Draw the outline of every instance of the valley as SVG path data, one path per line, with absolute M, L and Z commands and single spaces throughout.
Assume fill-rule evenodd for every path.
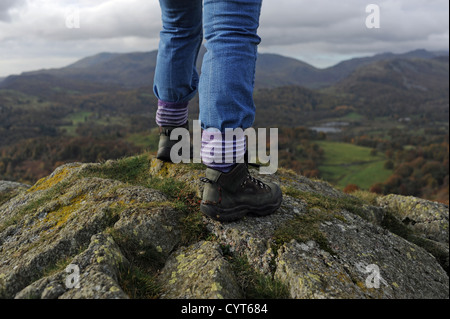
M 276 55 L 260 55 L 254 96 L 257 112 L 254 126 L 264 128 L 279 127 L 279 165 L 309 177 L 323 179 L 344 190 L 349 186 L 380 193 L 395 193 L 448 202 L 449 171 L 448 166 L 449 65 L 447 56 L 418 49 L 410 53 L 399 55 L 387 54 L 345 61 L 331 68 L 320 70 L 296 60 Z M 31 184 L 52 171 L 59 165 L 69 162 L 95 162 L 124 157 L 146 151 L 156 152 L 158 137 L 155 121 L 156 101 L 151 88 L 155 52 L 126 54 L 102 54 L 84 59 L 66 68 L 30 72 L 6 78 L 0 85 L 0 180 L 18 181 Z M 190 121 L 198 118 L 198 95 L 190 104 Z

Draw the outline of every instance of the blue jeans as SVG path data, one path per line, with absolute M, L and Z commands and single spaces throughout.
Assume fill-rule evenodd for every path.
M 202 7 L 202 0 L 160 0 L 162 15 L 163 29 L 160 34 L 160 42 L 154 81 L 154 93 L 159 100 L 170 103 L 186 103 L 199 91 L 200 119 L 203 129 L 214 128 L 224 132 L 226 128 L 240 128 L 245 129 L 252 126 L 255 118 L 255 106 L 253 100 L 253 93 L 257 47 L 261 40 L 257 33 L 262 0 L 205 0 Z M 205 46 L 207 51 L 204 57 L 200 77 L 196 69 L 196 62 L 199 50 L 203 40 L 203 33 L 206 40 Z

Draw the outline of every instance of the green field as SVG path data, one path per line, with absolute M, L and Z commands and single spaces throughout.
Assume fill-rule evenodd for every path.
M 75 136 L 76 134 L 76 129 L 78 124 L 84 122 L 91 116 L 92 112 L 84 111 L 79 111 L 81 112 L 76 112 L 71 114 L 67 116 L 64 120 L 71 121 L 73 125 L 63 126 L 61 128 L 66 130 L 66 134 L 70 136 Z
M 149 151 L 157 151 L 158 147 L 159 139 L 159 133 L 158 129 L 154 129 L 150 131 L 138 133 L 130 134 L 126 137 L 126 140 L 132 144 L 138 147 L 140 147 Z
M 356 184 L 362 189 L 369 189 L 375 182 L 383 182 L 392 174 L 392 170 L 385 169 L 384 166 L 386 159 L 385 155 L 379 152 L 376 155 L 371 153 L 372 149 L 367 147 L 357 146 L 352 144 L 326 141 L 320 141 L 316 143 L 325 151 L 323 164 L 318 167 L 322 178 L 342 189 L 349 184 Z
M 66 121 L 70 121 L 71 125 L 60 126 L 61 128 L 66 130 L 66 135 L 71 136 L 77 136 L 76 131 L 79 125 L 80 124 L 89 122 L 94 125 L 101 125 L 105 126 L 112 125 L 126 125 L 126 123 L 123 116 L 110 116 L 108 115 L 100 117 L 93 112 L 89 111 L 79 111 L 70 114 L 63 119 Z

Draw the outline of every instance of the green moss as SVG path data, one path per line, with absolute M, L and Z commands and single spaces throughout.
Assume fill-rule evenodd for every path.
M 443 267 L 446 272 L 449 273 L 448 265 L 446 261 L 448 257 L 447 252 L 443 251 L 441 247 L 435 242 L 422 237 L 418 235 L 410 228 L 409 228 L 392 214 L 391 212 L 387 211 L 383 219 L 382 223 L 382 227 L 387 229 L 393 233 L 420 247 L 424 248 L 427 251 L 434 256 Z
M 129 266 L 131 267 L 121 267 L 118 278 L 120 286 L 125 293 L 132 299 L 157 299 L 160 294 L 160 288 L 156 280 L 156 274 L 141 268 L 134 265 Z
M 117 180 L 135 185 L 145 185 L 148 179 L 148 171 L 150 164 L 148 154 L 142 154 L 142 155 L 120 159 L 116 161 L 107 162 L 98 166 L 89 166 L 82 175 L 89 176 L 94 176 L 102 178 Z
M 63 227 L 68 220 L 70 219 L 74 212 L 78 209 L 85 199 L 87 195 L 83 194 L 71 200 L 71 202 L 67 205 L 62 205 L 56 210 L 50 213 L 45 217 L 44 222 L 50 222 L 55 225 L 46 231 L 51 232 L 58 228 Z
M 361 216 L 364 214 L 362 207 L 364 203 L 362 200 L 352 196 L 332 197 L 323 195 L 318 193 L 301 191 L 292 187 L 283 187 L 283 192 L 288 195 L 306 202 L 307 206 L 307 212 L 296 217 L 289 223 L 277 229 L 274 235 L 275 246 L 273 248 L 275 251 L 285 243 L 294 239 L 300 242 L 306 242 L 312 240 L 316 242 L 321 249 L 333 254 L 335 254 L 330 247 L 326 238 L 319 228 L 324 221 L 332 221 L 334 218 L 346 223 L 345 218 L 339 213 L 343 210 Z
M 377 194 L 372 192 L 361 190 L 357 190 L 351 193 L 351 195 L 355 197 L 368 204 L 372 205 L 377 206 L 377 198 L 380 196 Z
M 142 154 L 134 157 L 125 158 L 115 161 L 107 162 L 101 165 L 88 167 L 82 174 L 86 177 L 96 177 L 117 180 L 128 184 L 145 187 L 161 191 L 172 201 L 178 202 L 180 209 L 190 209 L 191 204 L 186 201 L 191 201 L 195 197 L 194 193 L 186 183 L 170 177 L 164 176 L 153 176 L 149 173 L 151 165 L 151 157 L 147 154 Z
M 243 292 L 244 298 L 249 299 L 285 299 L 289 298 L 289 292 L 287 287 L 280 281 L 275 279 L 270 275 L 264 275 L 254 270 L 245 257 L 235 256 L 229 253 L 229 248 L 227 251 L 227 247 L 223 247 L 224 254 L 230 263 L 237 280 Z
M 305 243 L 312 240 L 316 242 L 322 250 L 329 252 L 330 254 L 334 254 L 333 250 L 331 249 L 325 236 L 319 229 L 320 224 L 325 221 L 330 221 L 337 217 L 342 217 L 335 214 L 331 214 L 325 211 L 318 209 L 311 209 L 306 213 L 298 216 L 288 223 L 276 230 L 273 237 L 275 245 L 276 246 L 272 248 L 276 251 L 285 243 L 289 242 L 294 239 L 299 242 Z
M 332 197 L 323 195 L 318 193 L 301 191 L 292 187 L 282 187 L 284 194 L 300 199 L 304 200 L 308 205 L 308 207 L 318 207 L 324 209 L 328 211 L 333 211 L 346 210 L 351 213 L 356 214 L 361 216 L 363 213 L 362 207 L 365 203 L 364 201 L 356 197 L 351 196 L 347 195 L 340 197 Z
M 184 218 L 181 223 L 182 227 L 181 240 L 181 244 L 187 246 L 195 242 L 207 239 L 208 235 L 208 230 L 207 232 L 206 226 L 203 221 L 203 216 L 200 211 L 196 211 L 189 214 Z
M 61 169 L 56 173 L 52 176 L 48 176 L 41 179 L 26 192 L 34 192 L 42 190 L 46 190 L 51 188 L 66 179 L 69 174 L 72 168 L 66 167 L 62 169 Z
M 59 195 L 67 188 L 70 183 L 68 180 L 64 180 L 57 183 L 51 183 L 48 189 L 41 189 L 46 192 L 34 200 L 30 201 L 27 205 L 23 206 L 18 212 L 5 221 L 0 225 L 0 232 L 1 232 L 10 226 L 16 224 L 21 220 L 22 220 L 25 215 L 36 210 Z
M 62 271 L 70 264 L 74 257 L 80 254 L 85 250 L 87 249 L 88 245 L 81 245 L 76 252 L 67 256 L 65 256 L 59 259 L 45 267 L 42 273 L 38 278 L 50 276 L 61 271 Z
M 182 212 L 186 215 L 181 222 L 181 229 L 182 233 L 181 238 L 181 243 L 185 246 L 197 241 L 204 240 L 207 236 L 208 232 L 199 209 L 201 200 L 197 196 L 195 191 L 185 183 L 172 178 L 165 178 L 151 177 L 146 185 L 146 187 L 159 190 L 166 195 L 174 208 Z
M 164 266 L 164 256 L 155 248 L 151 246 L 143 246 L 137 238 L 127 236 L 113 229 L 108 229 L 107 231 L 118 245 L 126 258 L 129 262 L 128 266 L 121 265 L 119 269 L 118 279 L 120 287 L 133 299 L 154 299 L 158 297 L 160 293 L 160 287 L 158 286 L 156 278 L 159 270 Z
M 130 262 L 138 267 L 147 268 L 151 270 L 156 271 L 161 268 L 164 264 L 164 257 L 157 249 L 152 246 L 143 246 L 139 240 L 135 237 L 127 235 L 114 229 L 108 229 L 107 232 L 113 237 L 114 241 L 118 244 L 122 251 L 124 255 Z
M 161 191 L 167 196 L 170 206 L 178 210 L 187 216 L 183 218 L 182 227 L 182 244 L 187 245 L 197 240 L 204 239 L 207 233 L 206 228 L 203 222 L 199 209 L 200 200 L 197 196 L 195 191 L 186 183 L 171 177 L 163 176 L 163 173 L 153 176 L 149 173 L 152 161 L 148 154 L 143 154 L 135 157 L 126 158 L 116 161 L 106 163 L 97 167 L 92 167 L 85 171 L 84 176 L 93 176 L 118 180 L 127 183 Z M 196 169 L 203 167 L 203 164 L 198 164 L 189 168 Z M 164 203 L 157 203 L 160 206 Z M 167 163 L 163 165 L 171 165 Z
M 208 167 L 202 163 L 192 163 L 191 165 L 190 163 L 190 168 L 194 170 L 204 170 Z
M 0 193 L 0 206 L 8 201 L 15 196 L 15 193 L 11 191 L 9 192 Z

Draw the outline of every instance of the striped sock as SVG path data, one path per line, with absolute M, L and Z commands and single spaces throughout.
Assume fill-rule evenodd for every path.
M 204 164 L 208 167 L 226 173 L 232 170 L 236 163 L 243 163 L 246 147 L 245 136 L 240 137 L 236 136 L 232 141 L 226 141 L 225 134 L 217 130 L 204 130 L 202 136 L 201 158 Z
M 156 115 L 156 122 L 158 126 L 172 126 L 179 127 L 184 125 L 188 120 L 188 102 L 182 103 L 176 103 L 166 102 L 159 100 L 158 103 L 158 107 Z

